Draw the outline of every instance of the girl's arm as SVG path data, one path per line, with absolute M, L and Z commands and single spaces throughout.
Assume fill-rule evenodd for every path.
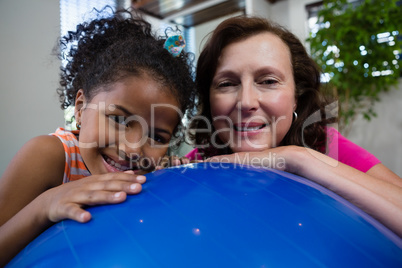
M 91 215 L 83 209 L 84 206 L 111 203 L 120 203 L 126 199 L 126 193 L 133 194 L 141 192 L 141 183 L 145 182 L 145 176 L 136 177 L 132 172 L 122 173 L 112 173 L 101 175 L 94 175 L 80 180 L 62 184 L 64 169 L 64 149 L 58 138 L 53 136 L 41 136 L 31 140 L 19 151 L 12 161 L 0 180 L 0 250 L 2 258 L 0 258 L 0 267 L 4 265 L 24 247 L 38 235 L 55 222 L 68 218 L 81 222 L 90 221 Z
M 40 202 L 29 203 L 45 191 L 62 183 L 64 170 L 64 150 L 61 143 L 56 136 L 40 136 L 31 140 L 23 146 L 10 163 L 0 180 L 0 251 L 2 255 L 0 266 L 4 266 L 14 255 L 39 234 L 51 225 L 43 210 L 42 211 Z
M 0 227 L 30 202 L 46 190 L 62 184 L 64 169 L 64 150 L 61 142 L 54 136 L 39 136 L 29 141 L 19 150 L 6 169 L 0 180 L 0 209 L 2 212 L 0 215 Z
M 402 194 L 402 187 L 398 186 L 400 178 L 391 172 L 392 179 L 387 181 L 374 177 L 343 164 L 325 155 L 313 150 L 296 146 L 283 146 L 260 152 L 243 152 L 230 155 L 224 155 L 212 157 L 207 161 L 212 161 L 217 162 L 221 161 L 248 164 L 268 168 L 276 168 L 302 176 L 323 186 L 343 197 L 373 216 L 398 235 L 402 237 Z

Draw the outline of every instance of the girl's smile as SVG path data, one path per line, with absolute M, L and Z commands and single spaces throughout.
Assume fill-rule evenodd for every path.
M 136 174 L 144 174 L 152 170 L 166 153 L 167 149 L 175 128 L 179 121 L 180 115 L 177 111 L 178 103 L 171 93 L 168 88 L 163 88 L 149 75 L 144 73 L 137 76 L 131 76 L 120 82 L 114 83 L 103 89 L 89 101 L 80 91 L 76 99 L 76 119 L 82 126 L 79 137 L 80 150 L 85 163 L 91 174 L 102 174 L 110 172 L 120 172 L 133 169 Z

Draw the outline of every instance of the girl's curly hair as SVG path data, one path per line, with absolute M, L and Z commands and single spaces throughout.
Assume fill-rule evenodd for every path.
M 78 25 L 75 32 L 70 31 L 67 35 L 60 39 L 60 52 L 59 57 L 67 62 L 66 67 L 61 67 L 60 86 L 57 90 L 61 104 L 61 108 L 65 109 L 75 103 L 75 98 L 78 90 L 83 89 L 85 97 L 90 100 L 101 90 L 108 90 L 103 86 L 120 80 L 128 76 L 138 75 L 145 71 L 166 88 L 175 96 L 179 103 L 181 111 L 189 117 L 194 110 L 196 93 L 193 78 L 193 64 L 194 54 L 183 52 L 177 57 L 173 56 L 163 47 L 167 36 L 158 37 L 152 32 L 151 25 L 139 16 L 135 16 L 126 10 L 121 10 L 106 18 L 98 18 L 88 23 Z M 102 15 L 105 9 L 97 12 Z

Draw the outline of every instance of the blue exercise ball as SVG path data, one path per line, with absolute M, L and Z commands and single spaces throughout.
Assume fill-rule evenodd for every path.
M 284 172 L 226 163 L 199 163 L 160 170 L 147 175 L 147 182 L 140 194 L 128 197 L 123 204 L 88 207 L 94 218 L 84 225 L 71 220 L 65 220 L 52 226 L 34 240 L 9 263 L 8 267 L 213 267 L 314 267 L 318 266 L 335 267 L 402 267 L 402 239 L 356 207 L 330 191 L 306 179 Z

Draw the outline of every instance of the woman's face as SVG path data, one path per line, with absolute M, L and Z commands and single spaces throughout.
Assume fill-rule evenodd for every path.
M 259 151 L 277 146 L 282 140 L 292 124 L 293 114 L 296 108 L 294 79 L 292 71 L 290 51 L 284 42 L 278 37 L 271 33 L 262 33 L 238 42 L 232 43 L 223 49 L 219 59 L 217 69 L 210 88 L 210 100 L 213 123 L 216 131 L 211 138 L 214 144 L 217 135 L 221 141 L 235 152 L 254 151 Z

